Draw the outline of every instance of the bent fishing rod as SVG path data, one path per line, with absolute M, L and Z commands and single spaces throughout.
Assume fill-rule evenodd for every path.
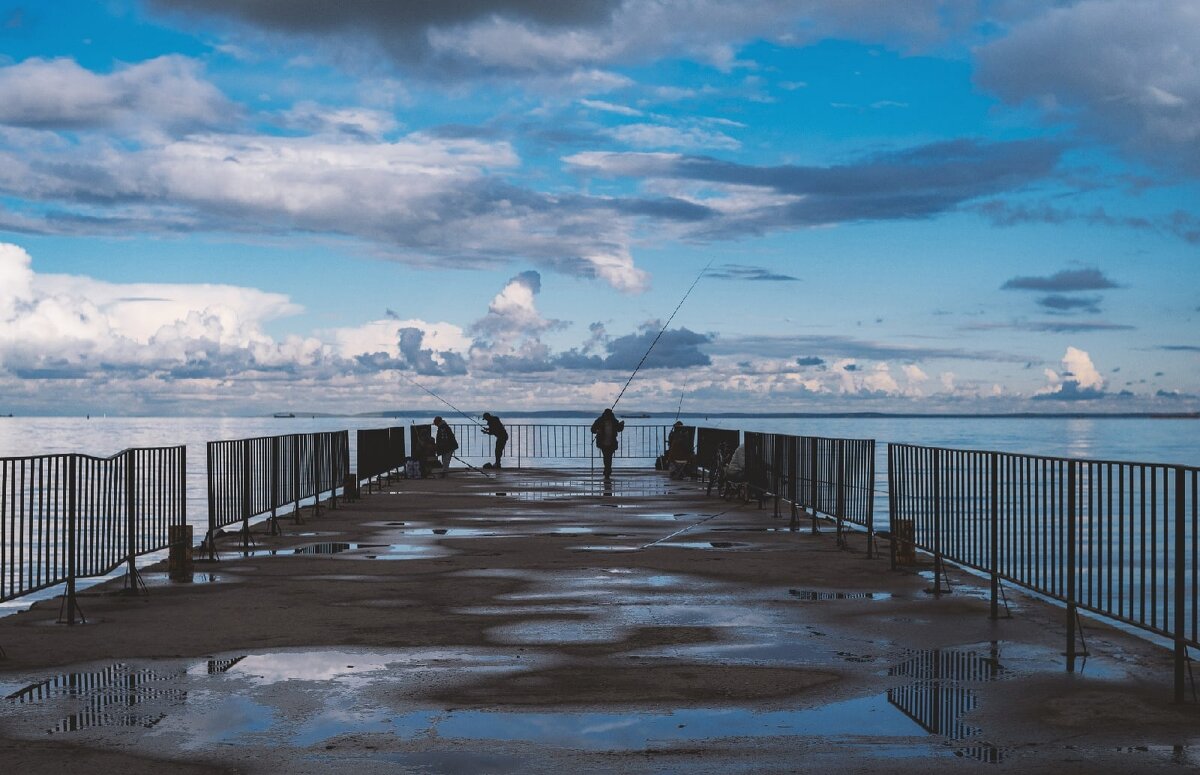
M 673 319 L 705 273 L 714 261 L 710 260 L 697 276 L 663 326 L 649 346 L 610 408 L 614 409 L 653 349 L 666 330 Z

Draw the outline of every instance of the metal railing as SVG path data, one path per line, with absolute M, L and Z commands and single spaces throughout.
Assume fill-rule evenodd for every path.
M 72 625 L 79 611 L 76 599 L 76 579 L 106 575 L 126 563 L 128 588 L 135 589 L 141 586 L 135 558 L 170 546 L 170 527 L 186 523 L 186 452 L 184 446 L 128 449 L 105 459 L 76 453 L 0 459 L 0 602 L 65 583 L 62 618 Z
M 292 504 L 294 517 L 299 521 L 301 501 L 312 497 L 314 513 L 318 510 L 321 496 L 329 492 L 332 507 L 337 508 L 337 489 L 344 486 L 349 467 L 349 447 L 348 430 L 207 442 L 208 527 L 205 542 L 210 558 L 215 559 L 214 539 L 218 530 L 240 522 L 243 542 L 250 542 L 249 520 L 269 513 L 271 530 L 276 533 L 278 510 Z
M 845 543 L 845 523 L 857 525 L 867 532 L 867 556 L 874 557 L 874 509 L 875 443 L 874 439 L 846 439 L 745 432 L 746 477 L 752 489 L 764 497 L 775 497 L 777 514 L 779 501 L 791 503 L 793 520 L 797 518 L 797 508 L 810 511 L 814 533 L 817 528 L 817 517 L 822 515 L 836 521 L 839 546 Z
M 512 424 L 506 426 L 509 436 L 504 459 L 515 460 L 518 468 L 526 461 L 542 461 L 554 459 L 595 461 L 601 457 L 589 425 L 563 424 Z M 665 438 L 672 427 L 668 425 L 627 425 L 619 436 L 618 447 L 613 459 L 624 460 L 654 460 L 665 452 Z M 461 458 L 491 460 L 494 456 L 494 437 L 482 433 L 481 426 L 464 423 L 451 423 L 460 447 L 455 454 Z
M 891 444 L 888 450 L 888 475 L 893 535 L 934 556 L 935 591 L 941 591 L 943 560 L 990 575 L 992 617 L 997 616 L 1001 580 L 1065 603 L 1068 616 L 1067 670 L 1074 670 L 1079 609 L 1167 638 L 1174 643 L 1176 701 L 1182 701 L 1188 647 L 1200 647 L 1200 571 L 1199 469 L 1185 466 L 1077 459 Z
M 361 429 L 357 431 L 356 446 L 356 477 L 359 482 L 366 481 L 369 488 L 374 481 L 404 467 L 406 460 L 405 427 L 391 427 L 378 429 Z

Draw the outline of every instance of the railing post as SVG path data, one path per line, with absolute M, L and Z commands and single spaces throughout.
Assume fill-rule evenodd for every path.
M 809 438 L 810 454 L 810 493 L 809 504 L 812 519 L 811 530 L 814 535 L 818 533 L 817 513 L 818 493 L 818 466 L 817 459 L 818 441 L 816 437 Z
M 249 522 L 251 503 L 251 482 L 250 439 L 243 439 L 241 444 L 242 452 L 242 474 L 241 505 L 242 527 L 243 548 L 248 548 L 250 544 L 250 533 Z
M 207 442 L 206 447 L 206 466 L 208 519 L 208 529 L 205 541 L 208 551 L 208 559 L 215 562 L 218 558 L 215 548 L 216 522 L 216 502 L 214 460 L 216 446 L 214 442 Z
M 76 576 L 77 572 L 76 559 L 77 551 L 78 493 L 78 474 L 77 455 L 71 454 L 68 458 L 67 540 L 67 574 L 63 605 L 65 609 L 66 622 L 70 627 L 75 624 L 75 615 L 78 609 L 76 594 Z M 60 623 L 64 614 L 60 613 Z
M 1186 597 L 1185 593 L 1186 567 L 1185 559 L 1186 545 L 1185 498 L 1186 500 L 1185 471 L 1181 466 L 1174 469 L 1175 479 L 1175 510 L 1174 619 L 1174 701 L 1181 704 L 1184 700 L 1185 676 L 1187 657 L 1187 645 L 1185 637 L 1186 620 L 1185 615 Z
M 138 588 L 138 573 L 135 562 L 136 552 L 136 544 L 135 461 L 136 453 L 132 450 L 128 450 L 124 453 L 125 463 L 125 488 L 127 547 L 127 568 L 126 589 L 130 592 L 136 592 Z
M 990 617 L 993 621 L 999 618 L 998 608 L 999 586 L 999 454 L 992 451 L 989 455 L 989 523 L 990 543 L 989 556 L 990 578 Z
M 866 516 L 868 537 L 867 550 L 867 559 L 874 559 L 875 553 L 874 504 L 875 492 L 874 488 L 875 478 L 875 440 L 871 439 L 866 445 L 866 453 L 868 457 L 868 468 L 865 480 L 868 488 L 866 499 L 867 503 Z
M 300 434 L 290 434 L 291 442 L 292 495 L 294 524 L 302 524 L 301 504 L 300 467 Z
M 281 531 L 277 518 L 278 507 L 282 496 L 280 490 L 280 450 L 281 440 L 280 436 L 273 436 L 271 440 L 270 471 L 271 489 L 271 510 L 269 522 L 271 535 L 279 535 Z
M 330 494 L 330 508 L 336 510 L 337 508 L 337 501 L 338 473 L 341 451 L 335 440 L 340 438 L 340 433 L 335 433 L 331 432 L 327 435 L 329 452 L 328 459 Z
M 320 436 L 318 433 L 309 434 L 311 441 L 311 469 L 314 503 L 312 507 L 312 513 L 314 517 L 320 514 Z
M 1067 607 L 1067 671 L 1073 673 L 1075 669 L 1076 653 L 1075 649 L 1076 633 L 1077 602 L 1075 598 L 1076 564 L 1076 514 L 1077 510 L 1076 495 L 1076 462 L 1068 459 L 1067 464 L 1067 565 L 1066 569 L 1067 577 L 1066 603 Z
M 941 450 L 936 448 L 932 451 L 932 492 L 934 524 L 934 581 L 933 592 L 934 596 L 940 596 L 942 589 L 943 564 L 942 559 L 941 480 Z
M 895 571 L 897 564 L 897 545 L 898 541 L 897 522 L 897 512 L 896 505 L 898 484 L 895 469 L 894 451 L 893 444 L 889 442 L 887 448 L 887 493 L 888 501 L 889 533 L 891 538 L 889 542 L 890 570 Z
M 845 440 L 838 438 L 837 443 L 837 479 L 836 504 L 837 546 L 846 548 L 846 541 L 844 529 L 844 515 L 846 496 Z

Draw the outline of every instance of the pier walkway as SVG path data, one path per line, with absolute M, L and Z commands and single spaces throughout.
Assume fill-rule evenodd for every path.
M 255 546 L 244 553 L 233 536 L 219 539 L 220 561 L 197 564 L 193 583 L 168 582 L 164 567 L 147 569 L 148 596 L 120 595 L 120 580 L 79 593 L 86 625 L 55 625 L 56 600 L 1 620 L 0 771 L 18 773 L 76 771 L 167 772 L 485 772 L 1116 772 L 1183 771 L 1200 766 L 1200 705 L 1170 703 L 1169 650 L 1103 625 L 1084 623 L 1088 658 L 1073 675 L 1063 669 L 1064 610 L 1010 591 L 1011 618 L 991 621 L 985 582 L 951 571 L 952 595 L 932 595 L 929 567 L 890 570 L 887 548 L 868 560 L 864 535 L 854 533 L 842 548 L 828 523 L 816 535 L 765 508 L 705 496 L 703 485 L 652 471 L 620 470 L 609 487 L 589 470 L 502 470 L 492 478 L 459 468 L 448 478 L 396 482 L 339 507 L 282 519 L 283 536 L 255 535 Z

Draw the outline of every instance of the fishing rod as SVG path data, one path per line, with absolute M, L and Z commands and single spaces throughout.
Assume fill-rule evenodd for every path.
M 493 476 L 467 462 L 460 457 L 452 454 L 452 458 L 458 461 L 468 468 L 490 479 L 494 477 Z
M 408 382 L 424 391 L 456 412 L 461 415 L 480 428 L 484 428 L 484 426 L 473 418 L 430 389 L 409 377 L 401 371 L 397 370 L 396 373 Z
M 625 385 L 621 390 L 610 409 L 614 409 L 638 372 L 655 345 L 667 329 L 670 323 L 698 283 L 701 278 L 714 261 L 710 260 L 697 276 L 649 347 L 631 374 Z
M 685 379 L 685 384 L 681 394 L 677 408 L 677 412 L 675 416 L 675 421 L 678 422 L 681 411 L 682 403 L 687 391 L 687 382 Z

